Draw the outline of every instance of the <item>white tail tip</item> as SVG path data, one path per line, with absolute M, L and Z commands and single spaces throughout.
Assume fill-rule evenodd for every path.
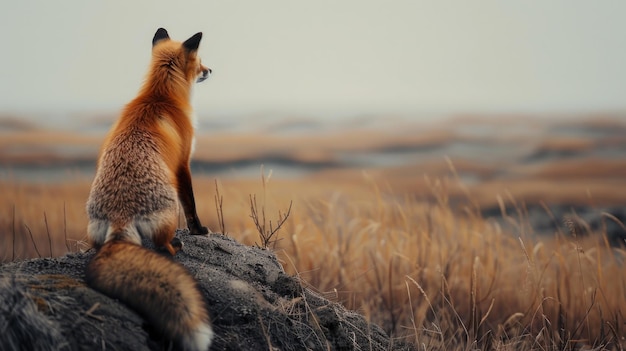
M 185 350 L 194 351 L 207 351 L 212 342 L 214 335 L 213 329 L 208 323 L 204 323 L 197 327 L 197 329 L 193 331 L 189 338 L 183 341 L 184 342 Z

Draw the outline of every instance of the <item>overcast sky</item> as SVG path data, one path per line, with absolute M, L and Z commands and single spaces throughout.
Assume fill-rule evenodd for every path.
M 0 26 L 3 36 L 0 59 L 0 112 L 117 109 L 135 96 L 147 69 L 153 33 L 160 26 L 166 27 L 173 39 L 184 40 L 199 30 L 205 33 L 200 49 L 203 62 L 215 71 L 211 78 L 196 87 L 194 102 L 199 113 L 234 113 L 267 111 L 368 113 L 373 112 L 492 112 L 626 110 L 626 1 L 301 1 L 193 1 L 35 1 L 2 1 L 0 13 Z

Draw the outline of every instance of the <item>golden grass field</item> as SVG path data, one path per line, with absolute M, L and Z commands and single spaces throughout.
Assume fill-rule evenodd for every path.
M 599 157 L 589 150 L 624 146 L 624 137 L 591 138 L 559 135 L 535 141 L 531 152 L 578 152 L 575 157 L 550 159 L 545 162 L 496 161 L 492 163 L 440 155 L 424 162 L 378 167 L 350 167 L 317 171 L 298 177 L 283 177 L 261 166 L 257 177 L 194 176 L 194 185 L 199 216 L 213 231 L 222 231 L 246 244 L 262 244 L 250 212 L 250 196 L 254 196 L 273 226 L 292 204 L 290 215 L 271 246 L 288 272 L 299 276 L 309 288 L 362 313 L 395 337 L 413 342 L 422 350 L 471 350 L 476 349 L 521 350 L 620 349 L 626 345 L 626 250 L 610 245 L 601 232 L 591 234 L 575 232 L 536 236 L 527 220 L 524 208 L 529 203 L 563 203 L 590 206 L 621 205 L 626 199 L 625 187 L 626 157 Z M 91 180 L 89 176 L 68 173 L 67 180 L 45 183 L 7 179 L 0 181 L 0 231 L 3 243 L 0 254 L 3 261 L 62 255 L 68 251 L 87 250 L 85 204 Z M 329 160 L 337 149 L 347 153 L 386 147 L 438 145 L 460 136 L 442 130 L 423 135 L 407 132 L 396 137 L 373 132 L 307 137 L 236 135 L 198 139 L 197 159 L 219 157 L 227 160 L 286 151 L 295 161 Z M 97 138 L 70 136 L 61 139 L 56 132 L 27 131 L 7 133 L 0 140 L 0 158 L 6 162 L 34 158 L 36 153 L 6 151 L 10 145 L 31 145 L 30 150 L 47 149 L 59 143 L 77 143 L 97 150 Z M 503 216 L 509 227 L 483 216 L 480 209 L 491 206 L 507 206 L 519 214 Z M 465 183 L 462 176 L 470 173 L 481 180 Z M 526 140 L 513 137 L 505 142 L 523 146 Z M 504 141 L 491 137 L 489 147 L 498 148 Z M 224 229 L 219 223 L 218 214 L 223 215 Z

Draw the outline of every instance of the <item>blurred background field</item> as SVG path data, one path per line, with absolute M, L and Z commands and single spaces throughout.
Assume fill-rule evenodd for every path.
M 302 118 L 289 118 L 264 124 L 258 121 L 254 131 L 201 125 L 198 130 L 192 169 L 201 203 L 208 218 L 212 217 L 215 182 L 227 188 L 231 185 L 244 195 L 259 193 L 261 175 L 272 175 L 273 191 L 283 198 L 321 199 L 347 196 L 358 200 L 372 193 L 372 185 L 380 188 L 386 198 L 433 203 L 433 184 L 441 183 L 451 209 L 462 213 L 469 206 L 504 226 L 503 218 L 523 214 L 530 223 L 530 233 L 551 234 L 562 231 L 561 221 L 567 216 L 578 216 L 587 221 L 597 220 L 605 210 L 620 220 L 624 217 L 623 204 L 626 166 L 626 118 L 617 114 L 552 118 L 524 115 L 494 117 L 460 116 L 433 123 L 416 123 L 407 118 L 384 116 L 356 118 L 352 121 L 335 123 Z M 81 239 L 85 221 L 83 204 L 95 171 L 95 161 L 105 130 L 86 132 L 65 128 L 40 128 L 35 125 L 20 124 L 21 118 L 0 117 L 0 180 L 5 189 L 3 203 L 8 214 L 15 205 L 16 223 L 8 215 L 3 218 L 4 225 L 22 224 L 21 218 L 36 222 L 46 210 L 56 218 L 64 202 L 72 223 L 80 224 L 70 231 L 71 237 Z M 621 229 L 609 224 L 614 239 L 620 242 Z M 110 115 L 105 124 L 110 126 L 115 116 Z M 44 199 L 57 202 L 53 209 Z M 30 195 L 41 199 L 24 202 Z

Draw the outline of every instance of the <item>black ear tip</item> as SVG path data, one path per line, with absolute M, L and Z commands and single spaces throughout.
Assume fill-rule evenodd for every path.
M 153 38 L 152 44 L 153 46 L 158 42 L 161 40 L 168 39 L 169 39 L 169 35 L 167 31 L 163 28 L 158 28 Z
M 194 34 L 189 40 L 200 42 L 201 38 L 202 40 L 203 33 L 201 32 L 197 32 L 199 33 Z
M 197 50 L 199 46 L 199 44 L 202 38 L 202 32 L 198 32 L 190 38 L 183 43 L 183 46 L 189 50 Z

